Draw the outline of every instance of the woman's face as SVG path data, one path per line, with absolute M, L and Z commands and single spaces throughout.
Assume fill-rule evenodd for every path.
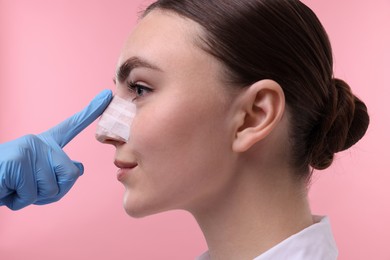
M 140 217 L 171 209 L 185 209 L 191 211 L 206 207 L 225 193 L 232 182 L 234 167 L 234 155 L 231 148 L 235 130 L 232 124 L 233 108 L 233 96 L 222 81 L 222 67 L 218 61 L 195 45 L 195 41 L 201 31 L 200 27 L 194 22 L 180 17 L 172 13 L 155 10 L 142 19 L 128 39 L 119 59 L 119 66 L 126 64 L 117 77 L 117 95 L 126 98 L 132 97 L 137 108 L 137 112 L 131 126 L 131 136 L 127 143 L 112 139 L 105 141 L 116 146 L 115 165 L 128 169 L 119 170 L 118 179 L 125 185 L 124 206 L 129 216 Z

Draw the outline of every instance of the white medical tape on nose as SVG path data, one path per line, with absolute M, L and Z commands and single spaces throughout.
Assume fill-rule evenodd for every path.
M 128 100 L 123 99 L 117 96 L 114 96 L 111 102 L 102 115 L 98 123 L 96 131 L 96 137 L 98 141 L 102 142 L 109 138 L 125 142 L 128 142 L 130 135 L 130 127 L 136 112 L 136 105 L 132 102 Z

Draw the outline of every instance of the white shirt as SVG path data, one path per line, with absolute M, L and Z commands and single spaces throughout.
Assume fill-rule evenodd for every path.
M 254 259 L 253 260 L 307 260 L 333 260 L 337 259 L 338 251 L 332 232 L 329 220 L 327 217 L 313 216 L 314 224 L 291 236 Z M 198 260 L 211 260 L 208 251 L 195 259 Z

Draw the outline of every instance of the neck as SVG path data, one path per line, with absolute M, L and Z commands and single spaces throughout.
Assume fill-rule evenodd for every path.
M 258 173 L 251 174 L 247 173 L 240 174 L 241 178 L 234 180 L 227 191 L 207 206 L 192 213 L 203 231 L 209 248 L 209 252 L 212 259 L 252 259 L 266 251 L 290 236 L 313 224 L 312 218 L 306 195 L 306 189 L 285 176 L 291 176 L 291 173 L 277 173 L 281 178 L 275 177 L 275 171 L 267 176 L 262 174 L 260 179 Z

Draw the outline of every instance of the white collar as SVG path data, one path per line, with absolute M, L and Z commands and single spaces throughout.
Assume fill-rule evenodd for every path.
M 285 259 L 294 260 L 302 260 L 306 259 L 315 260 L 332 260 L 337 259 L 338 251 L 331 229 L 330 222 L 328 218 L 329 217 L 313 216 L 314 224 L 291 236 L 254 259 L 255 260 Z M 195 259 L 197 260 L 211 260 L 208 251 Z

